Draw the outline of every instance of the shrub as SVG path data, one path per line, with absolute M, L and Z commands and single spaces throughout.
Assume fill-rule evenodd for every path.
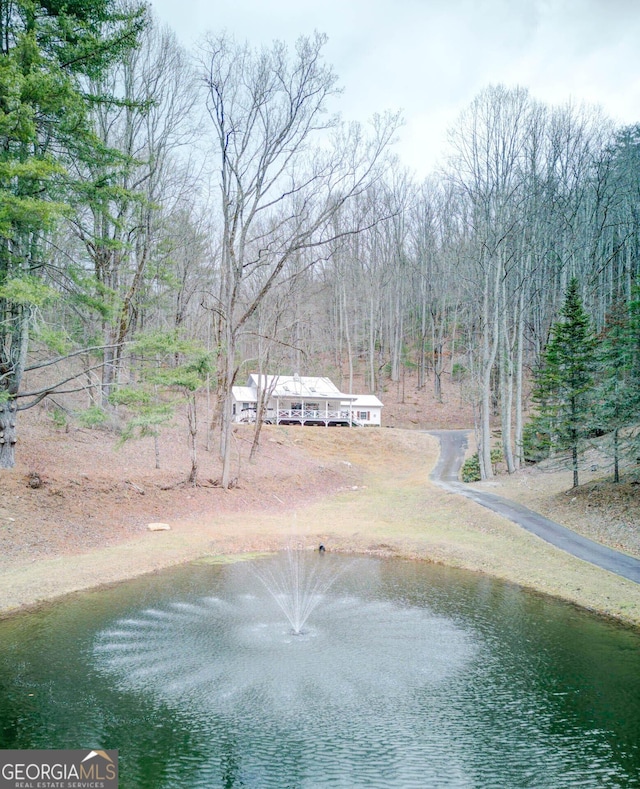
M 494 474 L 497 473 L 497 464 L 503 461 L 503 454 L 501 448 L 495 448 L 491 450 L 490 455 L 492 465 Z
M 467 483 L 481 481 L 481 476 L 479 458 L 477 451 L 464 462 L 461 471 L 462 480 Z M 503 457 L 501 449 L 495 448 L 491 450 L 491 461 L 494 473 L 496 473 L 496 467 L 498 463 L 502 461 Z
M 51 418 L 56 428 L 63 428 L 67 426 L 68 422 L 66 413 L 60 408 L 55 408 L 51 414 Z
M 94 405 L 87 409 L 78 416 L 78 422 L 83 426 L 90 429 L 104 426 L 108 416 L 104 410 L 98 406 Z
M 467 483 L 479 481 L 481 478 L 480 467 L 478 453 L 475 453 L 465 461 L 461 470 L 462 480 Z
M 536 420 L 533 420 L 525 425 L 523 431 L 523 455 L 526 463 L 537 463 L 549 457 L 550 453 L 550 437 L 548 433 L 541 429 Z

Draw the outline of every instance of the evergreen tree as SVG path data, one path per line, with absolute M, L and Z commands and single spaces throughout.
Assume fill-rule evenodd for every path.
M 551 453 L 570 451 L 573 474 L 573 487 L 578 487 L 578 459 L 581 441 L 592 431 L 593 380 L 595 365 L 596 342 L 591 331 L 589 319 L 583 308 L 579 292 L 579 281 L 575 277 L 569 283 L 561 313 L 561 318 L 552 328 L 550 341 L 544 353 L 532 398 L 537 404 L 537 413 L 533 418 L 527 433 L 535 433 L 539 441 L 546 446 Z
M 599 429 L 611 434 L 614 465 L 614 481 L 618 483 L 620 476 L 619 466 L 621 457 L 637 448 L 637 439 L 631 431 L 620 432 L 636 425 L 640 417 L 640 300 L 636 289 L 634 300 L 629 303 L 622 301 L 617 302 L 608 315 L 598 353 L 598 374 L 599 382 L 595 392 L 595 423 Z
M 121 442 L 138 437 L 154 436 L 156 451 L 156 467 L 159 468 L 159 460 L 157 439 L 160 428 L 171 419 L 175 403 L 159 397 L 159 393 L 176 395 L 185 403 L 189 435 L 188 439 L 191 461 L 191 466 L 188 482 L 194 486 L 198 484 L 197 434 L 198 427 L 197 408 L 197 394 L 205 384 L 213 369 L 211 355 L 197 343 L 188 339 L 178 330 L 167 332 L 156 332 L 140 335 L 131 347 L 141 364 L 139 386 L 122 387 L 112 394 L 111 403 L 126 405 L 132 415 L 121 437 Z
M 65 210 L 74 186 L 64 166 L 67 160 L 95 155 L 97 141 L 88 121 L 89 107 L 100 98 L 86 95 L 83 85 L 134 44 L 143 19 L 144 8 L 121 14 L 113 0 L 69 0 L 65 3 L 48 0 L 0 0 L 0 468 L 13 466 L 18 403 L 29 344 L 30 328 L 34 311 L 56 293 L 43 282 L 42 275 L 48 266 L 46 239 Z
M 632 299 L 629 306 L 629 318 L 627 326 L 626 339 L 629 357 L 628 394 L 632 412 L 632 420 L 633 428 L 629 445 L 631 456 L 637 464 L 640 456 L 640 431 L 637 426 L 640 421 L 640 281 L 638 281 L 632 292 Z

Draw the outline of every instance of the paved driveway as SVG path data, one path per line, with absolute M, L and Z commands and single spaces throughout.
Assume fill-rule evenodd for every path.
M 431 475 L 432 481 L 450 492 L 465 496 L 485 507 L 507 518 L 548 542 L 577 557 L 640 584 L 640 560 L 602 545 L 576 533 L 515 502 L 503 498 L 494 494 L 476 490 L 468 485 L 459 481 L 458 474 L 464 458 L 469 431 L 428 431 L 440 440 L 440 457 Z

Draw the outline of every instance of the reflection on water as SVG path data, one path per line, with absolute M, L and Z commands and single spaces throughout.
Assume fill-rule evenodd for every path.
M 193 566 L 84 596 L 37 613 L 0 623 L 0 748 L 46 748 L 99 747 L 119 748 L 123 789 L 208 789 L 212 787 L 536 787 L 630 787 L 640 785 L 640 635 L 522 590 L 473 575 L 411 562 L 358 560 L 325 595 L 298 637 L 248 565 L 217 567 Z M 340 557 L 326 555 L 317 561 L 341 563 Z

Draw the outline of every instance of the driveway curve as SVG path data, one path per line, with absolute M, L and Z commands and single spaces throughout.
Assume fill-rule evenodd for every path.
M 477 490 L 459 481 L 458 475 L 467 447 L 469 430 L 453 430 L 451 431 L 428 431 L 440 441 L 440 453 L 438 461 L 430 477 L 432 481 L 448 491 L 464 496 L 489 509 L 505 517 L 546 541 L 576 557 L 640 584 L 640 560 L 591 540 L 517 503 L 493 494 Z

